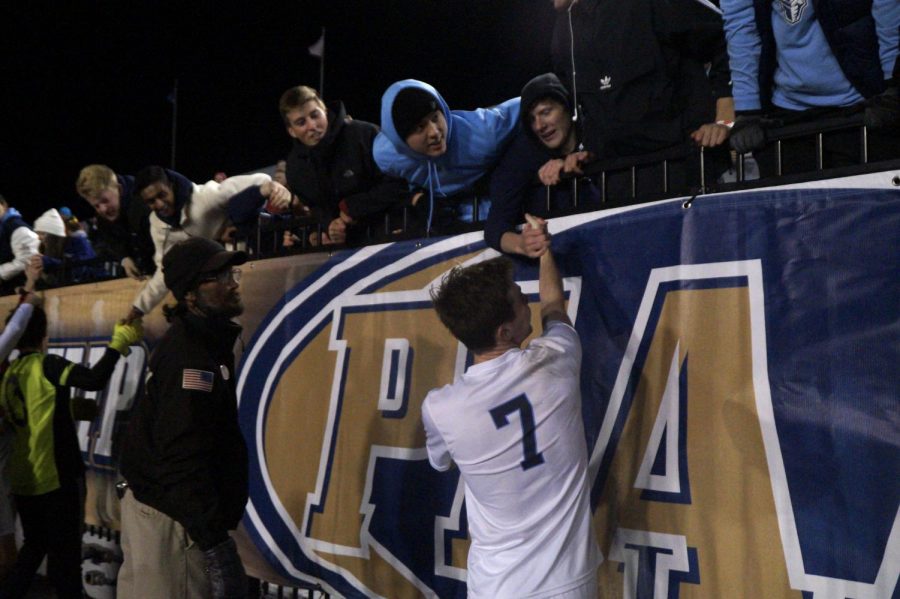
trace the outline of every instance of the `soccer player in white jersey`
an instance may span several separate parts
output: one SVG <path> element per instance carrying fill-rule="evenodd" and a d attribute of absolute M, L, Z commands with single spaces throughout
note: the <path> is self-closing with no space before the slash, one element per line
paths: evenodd
<path fill-rule="evenodd" d="M 468 598 L 593 598 L 597 596 L 597 567 L 602 560 L 592 528 L 587 475 L 587 451 L 581 413 L 580 381 L 581 349 L 579 338 L 567 315 L 561 279 L 549 247 L 540 258 L 539 288 L 543 334 L 520 348 L 532 331 L 530 309 L 526 298 L 513 279 L 513 265 L 505 256 L 452 270 L 432 294 L 433 304 L 444 325 L 474 354 L 474 363 L 457 381 L 429 393 L 422 408 L 429 462 L 441 472 L 457 464 L 464 482 L 471 545 L 468 556 Z M 529 216 L 530 225 L 546 229 L 546 222 Z"/>

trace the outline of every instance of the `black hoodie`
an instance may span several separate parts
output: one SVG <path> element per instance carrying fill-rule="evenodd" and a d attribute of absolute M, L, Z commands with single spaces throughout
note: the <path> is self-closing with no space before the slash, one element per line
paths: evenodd
<path fill-rule="evenodd" d="M 286 162 L 286 176 L 289 190 L 312 210 L 315 217 L 325 226 L 339 214 L 342 205 L 354 220 L 370 220 L 374 224 L 381 213 L 408 204 L 411 195 L 404 180 L 383 175 L 375 163 L 371 152 L 379 127 L 366 121 L 348 120 L 342 102 L 329 103 L 328 112 L 329 125 L 325 135 L 317 145 L 310 147 L 296 140 Z"/>
<path fill-rule="evenodd" d="M 583 210 L 600 208 L 599 191 L 586 177 L 578 177 L 577 207 L 575 201 L 573 180 L 564 181 L 553 187 L 545 187 L 538 178 L 538 170 L 550 160 L 564 157 L 560 152 L 547 148 L 538 138 L 530 126 L 530 111 L 539 100 L 550 99 L 557 101 L 571 114 L 572 106 L 569 93 L 555 74 L 549 73 L 532 78 L 522 90 L 519 128 L 512 142 L 492 174 L 490 185 L 491 209 L 484 228 L 485 240 L 488 245 L 502 252 L 501 241 L 504 232 L 515 232 L 517 225 L 523 223 L 525 212 L 545 218 L 551 217 L 551 213 L 579 208 Z"/>

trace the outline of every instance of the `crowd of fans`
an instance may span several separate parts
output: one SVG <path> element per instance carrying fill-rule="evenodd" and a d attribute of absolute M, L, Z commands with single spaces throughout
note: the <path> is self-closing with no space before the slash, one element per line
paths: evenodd
<path fill-rule="evenodd" d="M 148 167 L 136 176 L 118 173 L 104 165 L 87 165 L 77 177 L 76 192 L 97 211 L 90 223 L 79 223 L 67 208 L 47 211 L 31 227 L 0 197 L 0 291 L 10 292 L 21 283 L 25 260 L 39 251 L 44 257 L 44 285 L 58 285 L 125 275 L 147 281 L 131 316 L 151 310 L 166 293 L 158 266 L 167 248 L 180 239 L 197 235 L 226 242 L 248 238 L 258 255 L 310 247 L 357 246 L 373 242 L 456 232 L 475 222 L 483 223 L 487 244 L 501 251 L 533 256 L 544 248 L 535 231 L 520 233 L 525 211 L 541 216 L 689 193 L 707 181 L 727 176 L 737 153 L 757 156 L 763 176 L 794 172 L 815 164 L 814 145 L 793 142 L 775 154 L 766 131 L 788 124 L 856 114 L 868 128 L 868 161 L 898 157 L 900 106 L 897 83 L 900 6 L 893 0 L 874 0 L 869 8 L 837 10 L 852 0 L 768 3 L 757 0 L 721 0 L 721 12 L 705 0 L 602 2 L 595 0 L 553 0 L 558 13 L 552 44 L 553 73 L 541 74 L 525 84 L 519 96 L 484 109 L 451 110 L 435 87 L 419 80 L 394 82 L 383 94 L 380 126 L 351 118 L 342 101 L 325 103 L 314 89 L 301 85 L 285 91 L 277 105 L 293 147 L 274 172 L 226 178 L 222 173 L 203 185 L 162 167 Z M 858 163 L 857 129 L 824 135 L 821 167 Z M 258 244 L 261 223 L 274 233 L 267 250 Z M 624 162 L 635 167 L 605 169 Z"/>

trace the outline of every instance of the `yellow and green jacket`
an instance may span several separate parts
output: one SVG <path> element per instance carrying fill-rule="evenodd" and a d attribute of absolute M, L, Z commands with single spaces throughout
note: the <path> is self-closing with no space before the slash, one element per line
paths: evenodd
<path fill-rule="evenodd" d="M 119 353 L 109 348 L 99 362 L 91 369 L 55 355 L 36 352 L 25 353 L 12 362 L 6 371 L 0 384 L 0 404 L 6 416 L 6 423 L 14 432 L 13 446 L 7 469 L 12 492 L 19 495 L 41 495 L 60 488 L 62 480 L 70 480 L 83 476 L 84 469 L 70 408 L 70 388 L 75 387 L 87 390 L 100 390 L 104 388 L 113 372 Z"/>

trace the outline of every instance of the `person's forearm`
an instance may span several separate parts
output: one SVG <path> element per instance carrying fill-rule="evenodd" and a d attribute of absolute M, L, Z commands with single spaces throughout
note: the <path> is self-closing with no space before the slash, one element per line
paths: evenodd
<path fill-rule="evenodd" d="M 241 224 L 247 222 L 252 221 L 258 217 L 259 211 L 265 203 L 266 197 L 263 192 L 261 186 L 252 186 L 241 191 L 230 197 L 227 204 L 226 211 L 230 220 L 236 224 Z"/>
<path fill-rule="evenodd" d="M 733 97 L 722 97 L 717 99 L 716 104 L 716 122 L 734 123 L 735 118 L 735 110 Z"/>
<path fill-rule="evenodd" d="M 158 265 L 154 274 L 145 284 L 133 302 L 133 306 L 139 310 L 144 314 L 151 312 L 165 297 L 168 290 L 165 285 L 164 278 L 161 266 Z"/>
<path fill-rule="evenodd" d="M 513 254 L 522 254 L 521 245 L 521 237 L 518 233 L 512 232 L 506 232 L 501 236 L 500 243 L 500 248 L 504 253 Z"/>
<path fill-rule="evenodd" d="M 98 391 L 103 389 L 109 381 L 114 371 L 117 362 L 121 355 L 118 351 L 108 348 L 100 360 L 90 368 L 77 364 L 73 365 L 60 382 L 61 385 L 78 388 L 89 391 Z"/>
<path fill-rule="evenodd" d="M 759 110 L 764 100 L 768 102 L 768 98 L 761 99 L 758 79 L 762 44 L 759 33 L 756 28 L 754 8 L 751 0 L 722 0 L 720 4 L 723 11 L 726 38 L 728 42 L 729 63 L 733 85 L 733 93 L 736 111 Z"/>
<path fill-rule="evenodd" d="M 539 293 L 541 304 L 541 313 L 542 321 L 555 320 L 569 321 L 565 311 L 565 299 L 561 277 L 552 252 L 549 248 L 540 258 L 539 287 Z"/>
<path fill-rule="evenodd" d="M 355 220 L 374 214 L 382 213 L 395 208 L 399 208 L 407 204 L 410 197 L 405 180 L 393 177 L 383 177 L 371 185 L 369 189 L 343 197 L 341 204 L 341 210 Z"/>
<path fill-rule="evenodd" d="M 19 340 L 23 334 L 33 312 L 33 305 L 26 303 L 22 303 L 16 309 L 12 316 L 7 323 L 5 328 L 0 336 L 0 362 L 5 361 L 16 346 Z"/>

